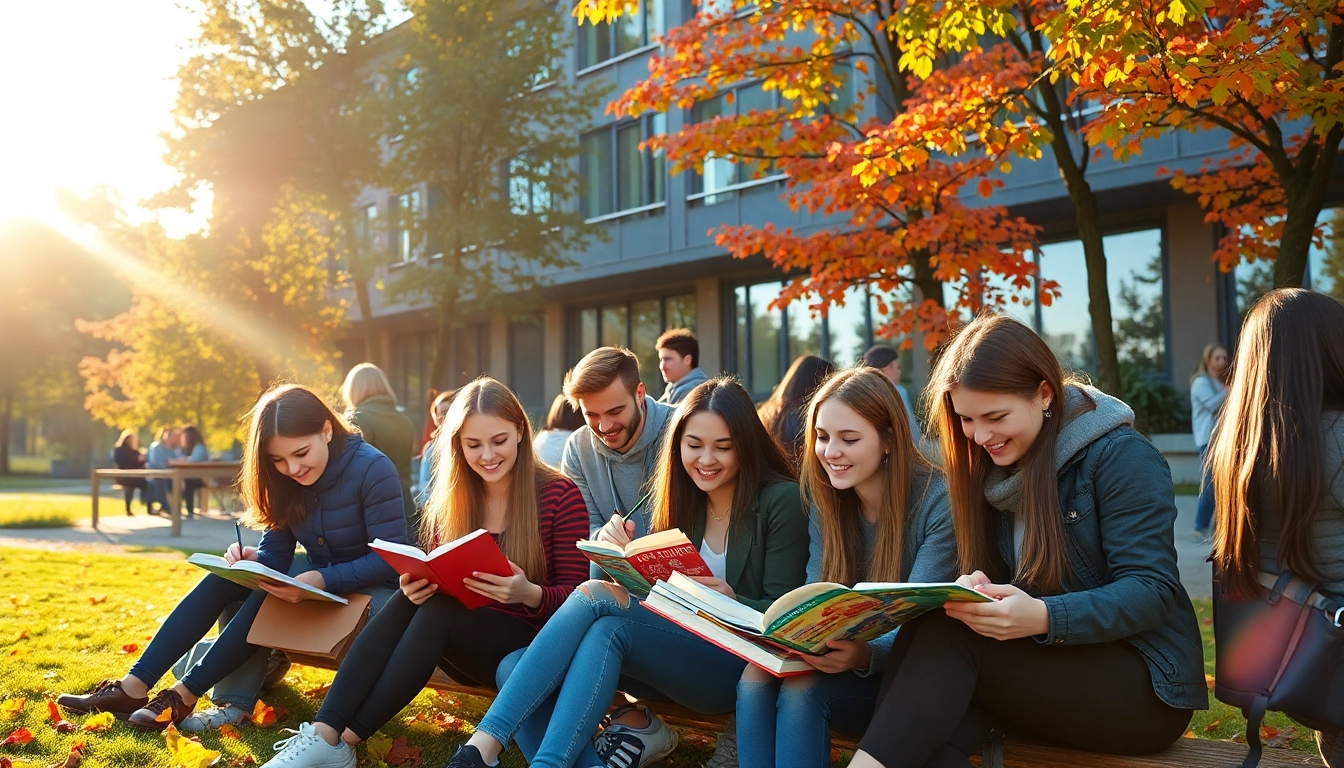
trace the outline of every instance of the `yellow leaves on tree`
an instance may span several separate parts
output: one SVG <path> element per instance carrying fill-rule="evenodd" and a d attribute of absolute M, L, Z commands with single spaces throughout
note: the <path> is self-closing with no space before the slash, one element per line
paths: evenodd
<path fill-rule="evenodd" d="M 171 723 L 164 732 L 167 746 L 176 768 L 207 768 L 215 763 L 220 757 L 221 752 L 206 749 L 199 741 L 182 736 Z"/>

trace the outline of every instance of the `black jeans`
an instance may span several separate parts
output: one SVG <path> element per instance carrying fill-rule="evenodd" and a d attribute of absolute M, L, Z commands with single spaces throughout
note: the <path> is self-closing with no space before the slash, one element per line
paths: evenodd
<path fill-rule="evenodd" d="M 132 502 L 135 494 L 136 489 L 140 489 L 140 495 L 142 503 L 149 507 L 151 501 L 146 480 L 141 478 L 121 478 L 117 481 L 122 487 L 124 495 L 126 513 L 131 513 Z"/>
<path fill-rule="evenodd" d="M 876 711 L 859 747 L 888 768 L 967 768 L 995 725 L 1011 733 L 1060 742 L 1079 750 L 1120 754 L 1147 754 L 1160 751 L 1182 736 L 1192 712 L 1167 706 L 1154 692 L 1148 668 L 1140 652 L 1125 641 L 1080 645 L 1044 645 L 1029 637 L 1005 642 L 984 637 L 941 611 L 934 611 L 900 629 L 889 659 Z"/>
<path fill-rule="evenodd" d="M 241 606 L 233 618 L 221 632 L 208 653 L 192 668 L 181 682 L 193 695 L 202 696 L 219 681 L 245 663 L 260 648 L 247 642 L 247 636 L 258 611 L 267 594 L 261 590 L 253 590 L 209 573 L 171 612 L 131 670 L 131 674 L 152 688 L 165 673 L 207 633 L 227 606 L 242 602 Z"/>
<path fill-rule="evenodd" d="M 371 736 L 415 697 L 430 679 L 437 665 L 456 681 L 495 689 L 495 672 L 502 658 L 529 644 L 537 632 L 523 619 L 486 608 L 470 610 L 448 594 L 436 594 L 418 607 L 398 591 L 363 629 L 342 663 L 314 721 L 327 724 L 339 733 L 348 728 L 363 740 Z"/>

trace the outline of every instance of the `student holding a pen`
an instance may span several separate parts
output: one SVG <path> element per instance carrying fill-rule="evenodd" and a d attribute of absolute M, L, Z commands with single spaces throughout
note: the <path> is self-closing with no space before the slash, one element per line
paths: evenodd
<path fill-rule="evenodd" d="M 391 460 L 368 444 L 308 388 L 284 384 L 265 393 L 254 407 L 243 459 L 241 493 L 254 525 L 264 529 L 258 548 L 229 544 L 225 561 L 252 560 L 315 587 L 338 595 L 360 592 L 371 595 L 375 611 L 397 590 L 397 574 L 367 545 L 375 538 L 404 543 L 407 539 L 400 484 Z M 256 591 L 210 573 L 175 607 L 128 674 L 116 680 L 105 680 L 83 695 L 65 694 L 56 701 L 72 713 L 111 712 L 140 728 L 163 731 L 170 723 L 186 731 L 238 724 L 250 713 L 264 681 L 269 650 L 250 644 L 246 638 L 263 600 L 270 595 L 295 603 L 308 594 L 298 587 L 266 584 Z M 186 658 L 174 685 L 149 694 L 175 661 Z M 198 699 L 213 688 L 213 708 L 193 715 Z M 217 639 L 196 647 L 218 619 L 223 625 Z M 307 554 L 295 554 L 300 543 Z"/>

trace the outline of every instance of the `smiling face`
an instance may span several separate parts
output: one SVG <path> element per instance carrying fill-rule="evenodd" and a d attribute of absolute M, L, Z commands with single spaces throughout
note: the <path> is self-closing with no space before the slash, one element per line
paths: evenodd
<path fill-rule="evenodd" d="M 881 477 L 879 472 L 888 449 L 874 425 L 849 406 L 835 399 L 827 399 L 817 407 L 814 428 L 816 438 L 813 448 L 816 456 L 825 470 L 830 483 L 837 490 L 854 489 L 862 491 L 876 486 L 880 489 Z"/>
<path fill-rule="evenodd" d="M 952 388 L 950 395 L 954 410 L 966 437 L 987 452 L 997 466 L 1013 466 L 1024 457 L 1039 434 L 1045 421 L 1045 410 L 1051 408 L 1053 398 L 1048 384 L 1043 383 L 1033 397 L 1024 397 L 1016 394 L 983 392 L 962 387 Z"/>
<path fill-rule="evenodd" d="M 324 423 L 322 432 L 298 437 L 274 436 L 267 440 L 266 447 L 267 457 L 279 473 L 304 486 L 311 486 L 320 478 L 330 460 L 329 445 L 332 438 L 332 426 L 329 421 Z"/>
<path fill-rule="evenodd" d="M 710 411 L 701 411 L 687 418 L 680 443 L 680 455 L 683 467 L 699 489 L 707 493 L 735 486 L 739 468 L 739 459 L 727 422 L 719 415 Z"/>
<path fill-rule="evenodd" d="M 466 462 L 486 483 L 495 483 L 508 477 L 516 462 L 521 435 L 518 426 L 502 418 L 486 414 L 475 414 L 467 417 L 457 435 Z"/>
<path fill-rule="evenodd" d="M 638 385 L 633 398 L 622 381 L 617 377 L 606 389 L 578 398 L 583 417 L 590 428 L 607 447 L 619 453 L 624 453 L 633 446 L 638 436 L 643 417 L 644 387 L 642 383 Z"/>
<path fill-rule="evenodd" d="M 659 360 L 659 369 L 664 381 L 670 384 L 682 380 L 692 369 L 692 356 L 684 355 L 671 348 L 658 348 Z"/>

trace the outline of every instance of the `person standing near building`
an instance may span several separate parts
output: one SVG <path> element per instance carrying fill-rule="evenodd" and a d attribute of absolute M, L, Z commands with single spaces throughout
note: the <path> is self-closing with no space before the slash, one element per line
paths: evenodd
<path fill-rule="evenodd" d="M 922 431 L 913 406 L 913 402 L 906 388 L 901 382 L 902 371 L 897 350 L 885 345 L 875 344 L 863 354 L 862 365 L 879 370 L 893 384 L 905 407 L 910 425 L 914 444 L 918 447 L 922 440 Z"/>
<path fill-rule="evenodd" d="M 396 468 L 402 486 L 408 538 L 414 544 L 419 534 L 419 516 L 411 490 L 411 458 L 415 448 L 415 428 L 407 415 L 398 409 L 396 397 L 384 372 L 378 367 L 369 363 L 360 363 L 348 372 L 341 390 L 342 398 L 347 408 L 346 419 L 360 430 L 364 440 L 387 456 Z"/>
<path fill-rule="evenodd" d="M 1209 536 L 1215 507 L 1208 466 L 1205 457 L 1217 419 L 1228 393 L 1226 381 L 1230 358 L 1227 349 L 1220 344 L 1214 343 L 1205 347 L 1201 357 L 1201 361 L 1191 380 L 1190 390 L 1192 429 L 1195 443 L 1200 459 L 1202 478 L 1193 535 L 1195 541 L 1205 541 Z"/>
<path fill-rule="evenodd" d="M 674 405 L 680 403 L 692 389 L 707 380 L 707 376 L 699 367 L 699 342 L 689 329 L 675 328 L 664 332 L 655 343 L 659 358 L 659 370 L 667 385 L 658 402 Z"/>

